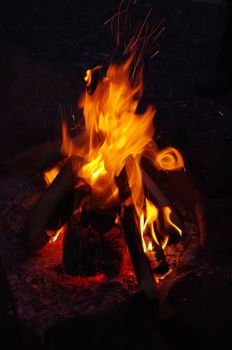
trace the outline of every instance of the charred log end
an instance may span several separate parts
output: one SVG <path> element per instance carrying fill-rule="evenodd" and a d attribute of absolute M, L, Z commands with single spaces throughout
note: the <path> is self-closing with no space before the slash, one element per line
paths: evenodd
<path fill-rule="evenodd" d="M 79 216 L 74 213 L 69 221 L 63 240 L 63 265 L 65 273 L 69 275 L 82 276 L 93 276 L 99 273 L 105 273 L 107 277 L 117 277 L 121 271 L 122 259 L 124 251 L 123 238 L 120 229 L 114 225 L 115 217 L 115 211 L 113 210 L 101 211 L 101 224 L 97 225 L 98 230 L 93 226 L 93 222 L 89 219 L 89 211 L 83 210 Z M 98 210 L 97 213 L 91 212 L 91 216 L 98 217 Z M 104 231 L 99 231 L 100 228 Z"/>
<path fill-rule="evenodd" d="M 41 249 L 50 239 L 45 230 L 51 226 L 60 225 L 66 218 L 72 210 L 72 199 L 74 195 L 75 178 L 74 173 L 75 168 L 79 166 L 81 162 L 81 159 L 77 157 L 71 157 L 66 163 L 55 179 L 47 189 L 33 209 L 25 225 L 25 232 L 27 245 L 29 249 Z M 68 210 L 63 212 L 63 208 L 65 201 L 71 199 Z"/>
<path fill-rule="evenodd" d="M 116 209 L 112 208 L 106 209 L 97 208 L 99 209 L 90 210 L 88 211 L 84 210 L 82 213 L 80 220 L 81 226 L 82 224 L 85 228 L 86 227 L 90 225 L 98 232 L 102 234 L 107 233 L 112 228 L 114 224 L 116 219 L 117 213 Z"/>

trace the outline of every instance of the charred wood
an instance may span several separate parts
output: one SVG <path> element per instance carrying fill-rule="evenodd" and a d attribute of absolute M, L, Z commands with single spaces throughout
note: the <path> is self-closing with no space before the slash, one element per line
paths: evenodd
<path fill-rule="evenodd" d="M 170 190 L 175 196 L 179 198 L 184 205 L 186 209 L 192 213 L 196 218 L 198 225 L 200 238 L 199 236 L 200 246 L 204 246 L 206 242 L 206 219 L 204 203 L 204 197 L 198 189 L 192 182 L 191 180 L 184 171 L 175 172 L 166 174 L 166 181 L 169 186 Z"/>
<path fill-rule="evenodd" d="M 86 227 L 90 225 L 91 225 L 92 228 L 98 232 L 103 234 L 108 232 L 114 226 L 117 214 L 117 212 L 115 208 L 97 208 L 93 210 L 83 210 L 80 221 L 82 225 Z"/>
<path fill-rule="evenodd" d="M 121 213 L 121 223 L 130 255 L 132 263 L 139 287 L 145 294 L 149 300 L 156 299 L 157 297 L 157 288 L 154 280 L 149 261 L 143 250 L 141 238 L 137 223 L 135 217 L 135 210 L 133 204 L 129 203 L 123 206 L 123 213 Z M 118 187 L 120 200 L 126 204 L 125 201 L 130 197 L 130 192 L 125 166 L 119 176 L 115 181 Z"/>
<path fill-rule="evenodd" d="M 143 169 L 142 170 L 142 175 L 143 179 L 144 187 L 146 191 L 151 197 L 157 203 L 160 208 L 166 207 L 170 207 L 172 211 L 172 215 L 174 220 L 179 227 L 182 226 L 181 221 L 179 216 L 173 207 L 173 206 L 169 200 L 164 194 L 156 183 L 154 179 L 150 177 L 148 173 Z"/>
<path fill-rule="evenodd" d="M 75 178 L 73 170 L 73 167 L 81 163 L 81 159 L 77 157 L 71 157 L 66 163 L 63 168 L 52 183 L 47 189 L 37 204 L 33 209 L 26 224 L 26 236 L 29 247 L 37 249 L 41 248 L 49 241 L 49 237 L 46 232 L 49 222 L 58 209 L 64 199 L 73 195 L 74 191 L 75 182 Z"/>
<path fill-rule="evenodd" d="M 89 225 L 88 227 L 83 227 L 80 223 L 78 215 L 74 214 L 70 220 L 65 231 L 63 241 L 63 267 L 66 274 L 84 277 L 89 276 L 93 276 L 99 273 L 104 273 L 109 277 L 115 277 L 119 275 L 121 269 L 122 259 L 124 251 L 124 241 L 120 229 L 115 227 L 109 231 L 104 235 L 101 234 L 95 230 Z"/>
<path fill-rule="evenodd" d="M 46 142 L 30 150 L 3 164 L 3 168 L 7 172 L 9 172 L 29 170 L 33 172 L 37 172 L 45 169 L 49 167 L 53 164 L 59 161 L 62 157 L 60 149 L 60 145 L 55 143 L 50 142 Z"/>
<path fill-rule="evenodd" d="M 148 259 L 143 251 L 141 239 L 139 230 L 135 221 L 135 214 L 134 207 L 132 205 L 124 207 L 124 212 L 121 218 L 121 223 L 125 236 L 126 242 L 128 247 L 136 277 L 138 282 L 139 287 L 146 295 L 149 300 L 156 299 L 157 297 L 157 290 L 151 269 L 150 264 Z"/>

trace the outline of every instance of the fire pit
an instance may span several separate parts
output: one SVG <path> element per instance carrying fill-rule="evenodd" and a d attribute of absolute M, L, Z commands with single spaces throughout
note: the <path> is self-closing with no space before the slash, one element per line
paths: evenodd
<path fill-rule="evenodd" d="M 44 183 L 37 185 L 34 178 L 30 178 L 30 185 L 24 179 L 17 179 L 17 184 L 23 183 L 18 195 L 12 195 L 9 206 L 3 211 L 2 224 L 8 225 L 9 234 L 2 238 L 2 254 L 18 307 L 19 317 L 43 333 L 45 327 L 61 316 L 64 318 L 79 313 L 85 315 L 103 312 L 116 303 L 126 300 L 138 290 L 142 291 L 149 300 L 159 300 L 166 296 L 165 285 L 179 277 L 188 267 L 200 245 L 205 243 L 204 217 L 199 193 L 192 185 L 185 172 L 183 155 L 176 148 L 168 146 L 160 150 L 155 141 L 154 121 L 155 109 L 149 105 L 144 111 L 139 113 L 138 109 L 143 90 L 143 68 L 135 37 L 125 51 L 130 55 L 122 64 L 111 63 L 105 72 L 101 65 L 87 71 L 85 76 L 86 88 L 79 100 L 78 105 L 81 116 L 72 128 L 64 118 L 62 124 L 62 140 L 56 144 L 46 144 L 26 155 L 23 161 L 33 160 L 34 164 L 39 161 L 44 174 L 37 174 L 37 180 L 43 176 Z M 10 195 L 15 187 L 14 179 L 9 178 L 4 185 Z M 14 258 L 9 258 L 9 248 L 7 242 L 13 229 L 17 233 L 11 236 Z M 13 222 L 8 222 L 10 214 L 14 216 Z M 39 311 L 40 317 L 36 317 Z"/>
<path fill-rule="evenodd" d="M 108 236 L 118 237 L 124 233 L 139 288 L 144 291 L 149 299 L 157 298 L 157 287 L 155 282 L 172 271 L 165 256 L 164 250 L 168 244 L 178 242 L 183 235 L 183 223 L 177 207 L 174 206 L 158 185 L 160 173 L 167 174 L 180 171 L 184 168 L 184 161 L 180 152 L 175 147 L 167 147 L 160 150 L 154 140 L 154 130 L 153 119 L 156 111 L 149 105 L 141 115 L 137 111 L 143 88 L 142 77 L 142 68 L 135 70 L 136 49 L 123 64 L 111 64 L 104 75 L 101 65 L 86 71 L 86 89 L 78 103 L 84 120 L 74 127 L 74 137 L 65 120 L 62 125 L 62 140 L 60 148 L 60 162 L 45 172 L 45 178 L 48 188 L 29 215 L 26 231 L 29 247 L 33 249 L 41 249 L 45 244 L 54 242 L 61 233 L 63 233 L 63 267 L 66 274 L 80 276 L 90 276 L 100 272 L 105 272 L 103 266 L 112 263 L 112 271 L 107 271 L 114 275 L 119 275 L 122 251 L 112 251 L 112 257 L 103 247 L 109 245 Z M 198 207 L 196 202 L 195 213 L 200 218 Z M 118 265 L 114 272 L 113 265 Z M 157 275 L 155 280 L 153 274 Z M 114 259 L 117 263 L 113 264 Z"/>

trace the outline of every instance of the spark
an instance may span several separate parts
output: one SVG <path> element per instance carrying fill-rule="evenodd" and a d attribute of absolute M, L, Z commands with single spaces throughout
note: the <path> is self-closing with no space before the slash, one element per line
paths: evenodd
<path fill-rule="evenodd" d="M 224 115 L 219 109 L 218 111 L 219 115 L 222 117 L 224 117 Z"/>
<path fill-rule="evenodd" d="M 150 58 L 150 59 L 154 58 L 157 54 L 159 54 L 160 51 L 158 49 Z"/>

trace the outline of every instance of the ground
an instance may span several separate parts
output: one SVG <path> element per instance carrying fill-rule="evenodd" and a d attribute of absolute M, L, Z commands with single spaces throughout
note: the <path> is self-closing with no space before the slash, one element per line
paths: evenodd
<path fill-rule="evenodd" d="M 157 321 L 153 319 L 152 313 L 142 297 L 138 296 L 102 320 L 84 320 L 76 318 L 60 322 L 46 333 L 45 342 L 48 349 L 63 349 L 69 338 L 71 348 L 76 347 L 88 337 L 90 344 L 101 342 L 102 347 L 110 343 L 116 348 L 142 346 L 146 348 L 152 343 L 159 349 L 202 348 L 230 348 L 230 336 L 232 307 L 231 298 L 232 283 L 231 199 L 230 160 L 232 142 L 231 131 L 232 122 L 231 109 L 232 103 L 230 94 L 215 98 L 207 98 L 196 95 L 194 82 L 204 69 L 219 54 L 225 14 L 224 6 L 205 3 L 176 0 L 137 1 L 133 11 L 132 28 L 136 26 L 143 14 L 152 6 L 154 23 L 164 19 L 166 29 L 156 43 L 160 53 L 151 59 L 146 59 L 145 72 L 145 101 L 153 104 L 157 111 L 155 122 L 157 141 L 160 146 L 172 144 L 181 149 L 184 155 L 187 173 L 204 196 L 207 214 L 207 242 L 199 258 L 204 261 L 203 268 L 199 268 L 172 289 L 168 295 L 172 311 Z M 1 5 L 1 11 L 0 86 L 1 113 L 0 126 L 1 131 L 0 150 L 1 184 L 10 176 L 6 171 L 6 162 L 18 154 L 55 136 L 60 116 L 59 110 L 60 104 L 67 115 L 76 110 L 76 102 L 83 87 L 83 76 L 86 68 L 107 61 L 114 47 L 110 29 L 103 23 L 114 13 L 115 3 L 104 0 L 79 2 L 68 0 L 59 3 L 51 1 L 20 1 L 11 1 Z M 30 348 L 39 340 L 21 326 L 22 332 L 32 343 Z M 1 191 L 1 212 L 7 205 L 8 197 Z M 10 332 L 10 327 L 6 327 L 5 336 Z M 18 329 L 19 338 L 24 339 Z M 78 339 L 73 336 L 79 331 Z"/>

